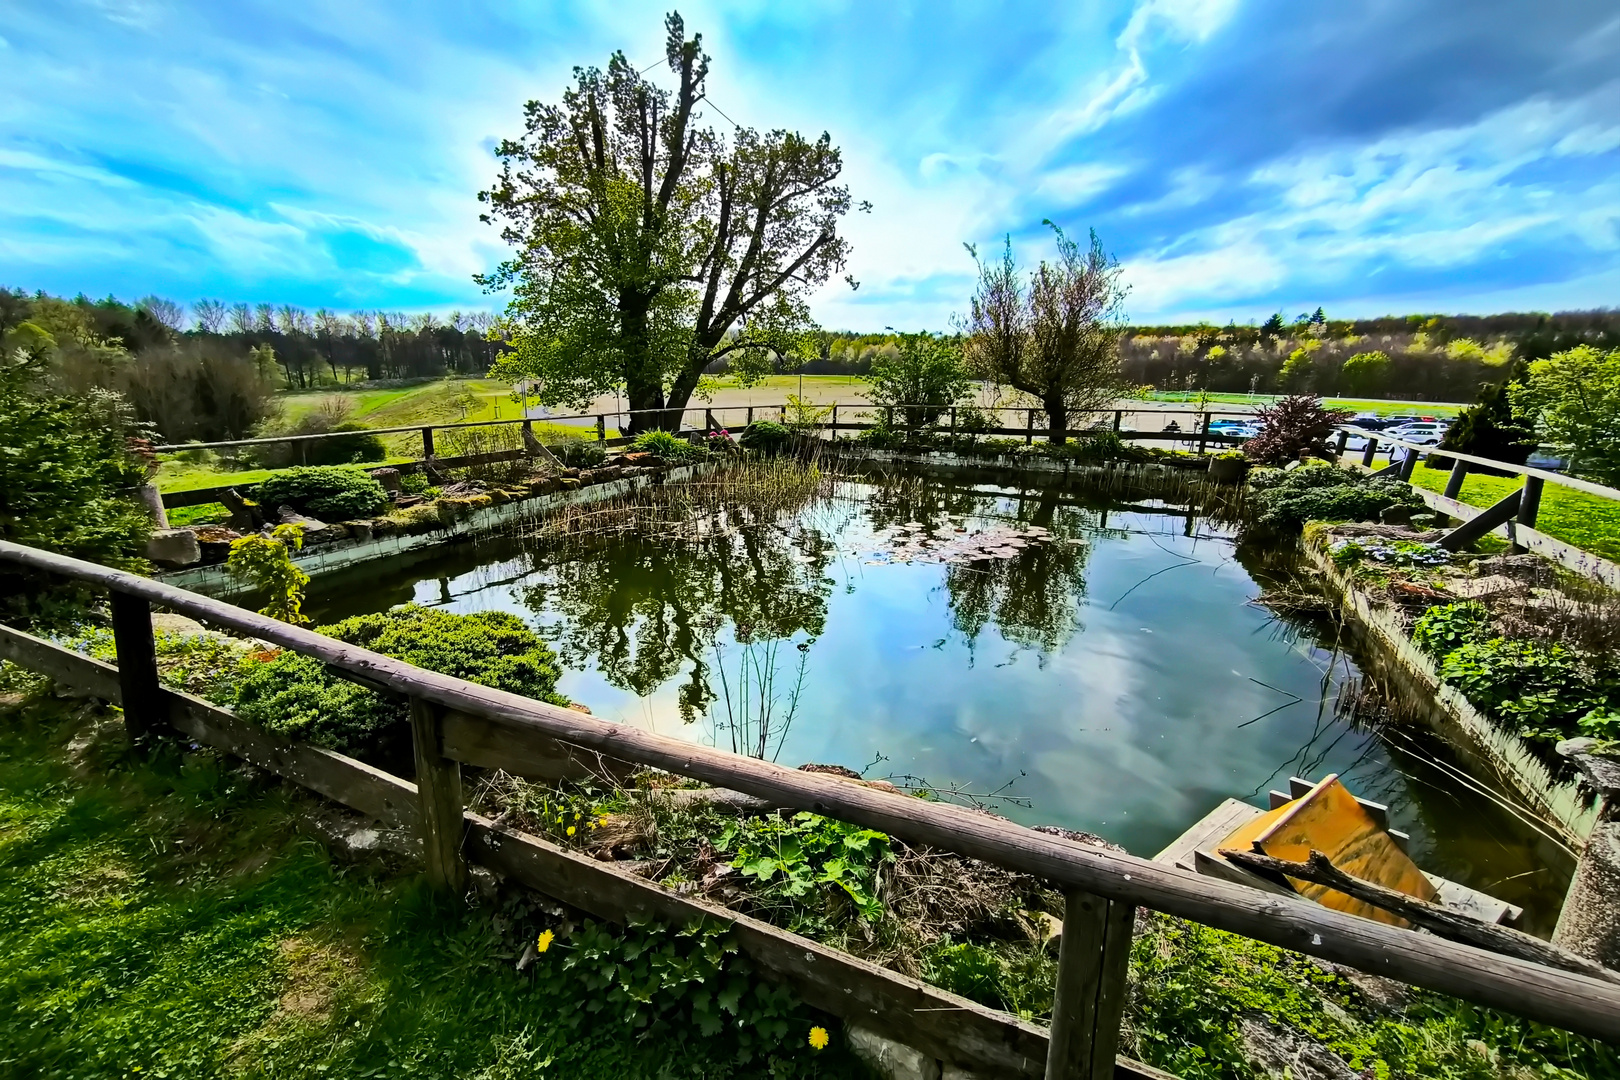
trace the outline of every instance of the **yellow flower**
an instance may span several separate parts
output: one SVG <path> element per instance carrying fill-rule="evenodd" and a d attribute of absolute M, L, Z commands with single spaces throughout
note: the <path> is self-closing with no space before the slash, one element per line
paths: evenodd
<path fill-rule="evenodd" d="M 576 827 L 572 825 L 569 825 L 566 831 L 566 834 L 571 837 L 575 835 L 576 831 Z"/>
<path fill-rule="evenodd" d="M 820 1026 L 814 1026 L 809 1030 L 808 1043 L 811 1048 L 817 1051 L 824 1049 L 830 1041 L 828 1032 Z"/>
<path fill-rule="evenodd" d="M 539 936 L 536 943 L 537 952 L 541 953 L 545 953 L 549 948 L 554 939 L 554 932 L 550 929 L 545 929 Z"/>

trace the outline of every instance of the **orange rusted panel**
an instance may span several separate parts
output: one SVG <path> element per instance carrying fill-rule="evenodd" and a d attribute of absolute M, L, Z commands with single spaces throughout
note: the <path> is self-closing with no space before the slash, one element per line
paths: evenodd
<path fill-rule="evenodd" d="M 1430 902 L 1438 902 L 1438 894 L 1430 881 L 1334 775 L 1326 777 L 1305 795 L 1244 824 L 1219 845 L 1218 851 L 1250 850 L 1288 861 L 1306 862 L 1312 849 L 1326 854 L 1337 868 L 1354 876 Z M 1399 926 L 1407 925 L 1403 919 L 1329 888 L 1289 877 L 1288 881 L 1299 894 L 1334 909 Z"/>

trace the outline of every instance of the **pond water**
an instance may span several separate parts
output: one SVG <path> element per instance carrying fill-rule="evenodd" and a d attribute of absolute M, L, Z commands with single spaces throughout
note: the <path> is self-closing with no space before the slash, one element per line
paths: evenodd
<path fill-rule="evenodd" d="M 1537 834 L 1472 785 L 1436 741 L 1409 730 L 1383 735 L 1335 716 L 1342 684 L 1360 675 L 1353 656 L 1333 643 L 1331 626 L 1280 619 L 1254 602 L 1267 575 L 1287 568 L 1289 556 L 1239 545 L 1234 530 L 1184 506 L 1014 478 L 912 476 L 849 479 L 829 498 L 756 527 L 716 530 L 686 543 L 626 536 L 563 543 L 512 536 L 377 562 L 315 580 L 305 610 L 320 623 L 413 601 L 460 611 L 502 609 L 525 617 L 556 647 L 566 672 L 558 688 L 602 717 L 795 765 L 813 761 L 972 796 L 1015 821 L 1091 831 L 1149 858 L 1227 796 L 1264 804 L 1267 789 L 1337 771 L 1356 794 L 1390 804 L 1392 824 L 1413 834 L 1412 854 L 1425 867 L 1528 907 L 1526 929 L 1547 931 L 1570 870 Z M 976 542 L 1008 557 L 920 561 L 918 537 L 946 551 Z"/>

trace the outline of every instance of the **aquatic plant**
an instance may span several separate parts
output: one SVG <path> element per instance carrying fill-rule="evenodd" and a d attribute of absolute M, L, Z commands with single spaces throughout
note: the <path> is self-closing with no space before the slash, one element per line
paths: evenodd
<path fill-rule="evenodd" d="M 636 437 L 631 446 L 632 450 L 654 454 L 673 462 L 681 462 L 698 459 L 704 456 L 704 449 L 668 431 L 660 430 L 650 430 Z"/>

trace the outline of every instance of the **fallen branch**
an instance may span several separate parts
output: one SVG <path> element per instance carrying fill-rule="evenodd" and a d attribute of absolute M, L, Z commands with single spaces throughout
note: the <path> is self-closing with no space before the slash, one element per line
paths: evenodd
<path fill-rule="evenodd" d="M 1247 869 L 1280 874 L 1324 886 L 1396 915 L 1437 935 L 1520 959 L 1620 984 L 1620 974 L 1520 931 L 1487 923 L 1349 874 L 1333 865 L 1327 854 L 1312 849 L 1307 863 L 1292 862 L 1257 853 L 1233 850 L 1220 852 L 1226 859 Z"/>

